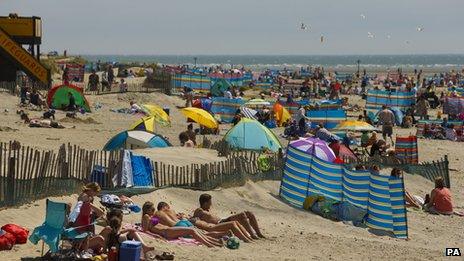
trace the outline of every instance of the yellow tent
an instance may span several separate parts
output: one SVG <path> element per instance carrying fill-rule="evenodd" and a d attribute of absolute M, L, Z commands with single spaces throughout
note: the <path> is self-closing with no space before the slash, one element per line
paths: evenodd
<path fill-rule="evenodd" d="M 287 109 L 277 102 L 276 102 L 273 107 L 273 110 L 275 114 L 275 118 L 278 125 L 278 126 L 282 126 L 282 124 L 287 122 L 290 118 L 291 120 L 291 115 Z"/>
<path fill-rule="evenodd" d="M 128 130 L 136 130 L 145 131 L 149 132 L 154 133 L 155 127 L 155 117 L 153 116 L 147 116 L 149 117 L 145 117 L 141 118 L 138 120 L 133 124 L 131 126 Z"/>
<path fill-rule="evenodd" d="M 146 112 L 149 116 L 153 116 L 155 121 L 160 124 L 164 126 L 169 126 L 170 124 L 170 118 L 168 114 L 159 106 L 151 104 L 143 104 L 142 107 Z"/>

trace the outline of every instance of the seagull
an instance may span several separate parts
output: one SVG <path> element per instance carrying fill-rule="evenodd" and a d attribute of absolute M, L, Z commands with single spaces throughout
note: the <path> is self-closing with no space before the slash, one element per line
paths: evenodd
<path fill-rule="evenodd" d="M 370 32 L 368 32 L 368 38 L 375 38 L 375 36 Z"/>
<path fill-rule="evenodd" d="M 366 18 L 367 17 L 363 14 L 360 14 L 360 16 L 364 21 Z"/>
<path fill-rule="evenodd" d="M 425 29 L 422 27 L 417 27 L 417 31 L 420 32 L 421 32 Z"/>
<path fill-rule="evenodd" d="M 300 29 L 303 30 L 308 30 L 309 28 L 309 26 L 305 25 L 307 24 L 301 23 Z"/>

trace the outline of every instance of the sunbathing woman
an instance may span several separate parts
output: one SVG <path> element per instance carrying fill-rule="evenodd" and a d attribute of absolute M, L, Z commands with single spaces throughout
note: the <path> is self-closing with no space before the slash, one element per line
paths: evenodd
<path fill-rule="evenodd" d="M 190 227 L 171 227 L 161 224 L 158 217 L 154 216 L 155 212 L 155 208 L 153 202 L 145 202 L 142 208 L 142 228 L 144 231 L 148 231 L 161 236 L 169 240 L 176 239 L 180 237 L 191 237 L 203 244 L 209 247 L 213 247 L 215 246 L 222 247 L 223 245 L 221 241 L 206 235 L 200 231 Z"/>

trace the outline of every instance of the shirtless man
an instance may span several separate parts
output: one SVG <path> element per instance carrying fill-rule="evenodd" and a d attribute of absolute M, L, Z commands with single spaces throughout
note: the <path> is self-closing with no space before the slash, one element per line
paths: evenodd
<path fill-rule="evenodd" d="M 235 221 L 245 228 L 245 229 L 251 236 L 254 239 L 264 238 L 264 236 L 261 232 L 258 225 L 255 215 L 249 211 L 245 211 L 222 219 L 210 213 L 210 211 L 212 204 L 212 199 L 211 195 L 207 194 L 202 194 L 199 198 L 200 208 L 197 208 L 194 212 L 194 217 L 211 224 L 220 224 Z"/>

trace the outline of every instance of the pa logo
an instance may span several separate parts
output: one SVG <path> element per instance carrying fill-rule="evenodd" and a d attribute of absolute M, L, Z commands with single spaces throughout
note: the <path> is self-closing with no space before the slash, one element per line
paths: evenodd
<path fill-rule="evenodd" d="M 445 253 L 446 256 L 461 256 L 461 252 L 459 248 L 446 248 Z"/>

